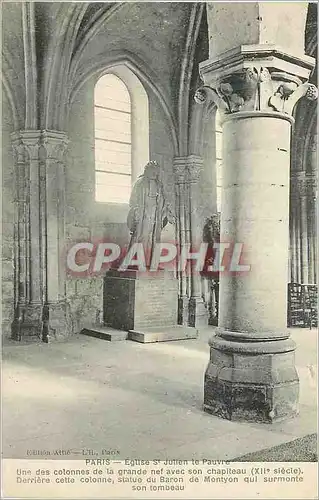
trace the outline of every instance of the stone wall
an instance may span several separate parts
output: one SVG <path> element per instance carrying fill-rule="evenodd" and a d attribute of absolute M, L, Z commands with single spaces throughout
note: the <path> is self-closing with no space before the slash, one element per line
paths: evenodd
<path fill-rule="evenodd" d="M 154 78 L 154 83 L 163 89 L 172 108 L 176 111 L 178 97 L 181 62 L 185 45 L 185 30 L 188 26 L 192 4 L 185 2 L 128 2 L 122 4 L 121 8 L 113 14 L 111 20 L 107 25 L 107 29 L 103 26 L 92 40 L 87 44 L 81 55 L 81 60 L 77 72 L 80 76 L 93 63 L 104 59 L 113 54 L 131 54 L 136 57 Z"/>
<path fill-rule="evenodd" d="M 13 259 L 14 247 L 14 167 L 10 135 L 13 131 L 14 127 L 10 108 L 4 91 L 2 97 L 2 333 L 5 335 L 10 335 L 10 326 L 13 318 L 14 306 L 14 263 Z"/>
<path fill-rule="evenodd" d="M 111 241 L 122 246 L 129 242 L 129 232 L 126 225 L 126 219 L 129 205 L 100 203 L 95 201 L 94 131 L 93 127 L 94 99 L 94 88 L 95 80 L 93 76 L 80 90 L 74 99 L 70 113 L 68 136 L 70 140 L 66 172 L 66 246 L 78 241 Z M 83 328 L 102 321 L 103 280 L 102 276 L 79 278 L 69 276 L 67 280 L 67 297 L 70 303 L 73 321 L 73 331 L 77 332 Z M 163 111 L 155 96 L 148 90 L 150 119 L 150 159 L 157 160 L 163 169 L 166 195 L 174 205 L 174 186 L 172 166 L 174 154 L 171 136 Z"/>

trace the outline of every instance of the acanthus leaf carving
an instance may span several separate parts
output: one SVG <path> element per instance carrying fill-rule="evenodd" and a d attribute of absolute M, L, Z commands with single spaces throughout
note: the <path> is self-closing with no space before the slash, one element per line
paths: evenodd
<path fill-rule="evenodd" d="M 202 105 L 208 102 L 209 100 L 214 102 L 221 111 L 227 111 L 227 104 L 214 88 L 211 87 L 207 85 L 204 85 L 199 88 L 196 91 L 194 95 L 194 99 L 196 103 Z"/>
<path fill-rule="evenodd" d="M 173 169 L 174 171 L 175 180 L 176 184 L 184 184 L 186 181 L 187 171 L 185 163 L 184 158 L 179 157 L 174 159 Z"/>
<path fill-rule="evenodd" d="M 290 76 L 290 82 L 287 78 L 287 75 L 283 74 L 276 74 L 278 79 L 282 79 L 276 90 L 269 100 L 269 106 L 276 111 L 288 114 L 292 114 L 294 106 L 303 97 L 311 101 L 318 99 L 318 90 L 314 85 L 307 82 L 303 83 L 297 81 Z"/>
<path fill-rule="evenodd" d="M 67 150 L 68 142 L 67 137 L 61 134 L 61 137 L 52 136 L 47 134 L 43 134 L 43 145 L 46 152 L 46 156 L 47 160 L 59 162 L 63 162 L 64 156 Z"/>
<path fill-rule="evenodd" d="M 240 111 L 275 111 L 287 114 L 292 115 L 293 109 L 298 100 L 304 96 L 310 100 L 315 100 L 318 96 L 318 89 L 312 84 L 308 83 L 304 83 L 297 77 L 281 71 L 270 71 L 265 67 L 256 68 L 250 67 L 235 72 L 220 79 L 216 84 L 216 88 L 205 85 L 196 91 L 195 96 L 196 103 L 205 103 L 209 96 L 217 105 L 220 111 L 226 114 L 231 114 Z"/>
<path fill-rule="evenodd" d="M 188 180 L 191 183 L 197 182 L 199 180 L 201 172 L 203 168 L 203 163 L 201 159 L 194 159 L 190 157 L 189 156 L 187 164 Z"/>
<path fill-rule="evenodd" d="M 173 165 L 176 183 L 179 184 L 185 184 L 190 183 L 197 182 L 200 176 L 203 166 L 203 162 L 202 158 L 194 155 L 182 157 L 176 157 L 174 160 L 174 165 Z"/>

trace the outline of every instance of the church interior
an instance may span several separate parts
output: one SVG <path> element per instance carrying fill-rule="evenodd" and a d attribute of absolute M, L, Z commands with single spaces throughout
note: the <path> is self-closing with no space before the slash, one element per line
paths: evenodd
<path fill-rule="evenodd" d="M 73 457 L 104 449 L 120 458 L 173 458 L 206 457 L 232 459 L 316 434 L 317 251 L 317 3 L 300 2 L 47 2 L 3 2 L 2 11 L 2 310 L 4 456 L 25 458 L 36 450 L 65 449 Z M 165 198 L 174 216 L 162 230 L 161 239 L 194 248 L 202 242 L 229 241 L 244 244 L 250 269 L 247 275 L 235 276 L 221 272 L 217 279 L 175 268 L 173 283 L 150 283 L 136 278 L 133 286 L 137 303 L 153 300 L 147 326 L 159 325 L 164 333 L 161 343 L 101 333 L 111 325 L 104 305 L 118 286 L 115 277 L 107 289 L 104 273 L 71 273 L 66 264 L 67 251 L 76 243 L 109 242 L 125 248 L 131 239 L 127 221 L 131 189 L 150 160 L 158 164 Z M 314 443 L 296 452 L 297 460 L 314 460 Z M 118 317 L 126 314 L 132 288 L 119 298 Z M 145 328 L 145 322 L 135 305 L 135 330 Z M 184 332 L 174 339 L 164 335 L 173 316 L 172 331 Z"/>

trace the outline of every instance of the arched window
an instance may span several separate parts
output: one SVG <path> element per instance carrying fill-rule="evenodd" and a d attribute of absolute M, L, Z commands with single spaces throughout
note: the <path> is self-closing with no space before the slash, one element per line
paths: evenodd
<path fill-rule="evenodd" d="M 132 170 L 132 149 L 131 116 L 132 110 L 130 94 L 124 82 L 114 74 L 106 74 L 99 79 L 95 87 L 94 103 L 95 125 L 95 198 L 97 202 L 127 203 L 130 195 Z"/>
<path fill-rule="evenodd" d="M 217 201 L 216 199 L 217 207 L 217 212 L 220 213 L 221 211 L 221 204 L 222 182 L 222 128 L 220 122 L 221 118 L 219 113 L 217 109 L 215 120 L 215 127 L 216 149 L 216 191 Z"/>
<path fill-rule="evenodd" d="M 145 165 L 149 160 L 149 103 L 147 93 L 139 78 L 124 62 L 123 64 L 115 64 L 106 75 L 100 77 L 96 84 L 94 98 L 95 124 L 95 200 L 99 202 L 128 204 L 132 184 L 143 171 Z"/>

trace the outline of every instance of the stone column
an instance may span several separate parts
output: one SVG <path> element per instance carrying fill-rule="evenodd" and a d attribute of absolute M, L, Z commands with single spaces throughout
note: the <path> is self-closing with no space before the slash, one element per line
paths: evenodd
<path fill-rule="evenodd" d="M 15 167 L 15 173 L 14 177 L 15 187 L 15 197 L 14 201 L 15 207 L 14 232 L 14 247 L 15 251 L 14 256 L 15 282 L 14 286 L 15 290 L 14 319 L 12 325 L 12 339 L 21 340 L 21 327 L 24 317 L 25 306 L 28 301 L 29 292 L 28 267 L 29 263 L 28 252 L 28 213 L 27 194 L 25 149 L 19 134 L 12 134 L 12 144 Z"/>
<path fill-rule="evenodd" d="M 187 180 L 187 172 L 184 157 L 175 157 L 173 166 L 175 175 L 176 195 L 177 228 L 177 242 L 180 249 L 189 242 L 189 235 L 187 215 L 187 195 L 188 191 Z M 189 286 L 187 273 L 184 271 L 178 271 L 179 286 L 178 309 L 178 324 L 184 325 L 188 325 L 188 304 Z"/>
<path fill-rule="evenodd" d="M 306 176 L 307 196 L 307 232 L 308 254 L 308 284 L 315 284 L 316 282 L 317 252 L 317 247 L 316 249 L 317 241 L 316 207 L 317 193 L 317 178 L 316 174 L 310 174 Z"/>
<path fill-rule="evenodd" d="M 293 180 L 291 176 L 290 183 L 290 232 L 290 271 L 289 282 L 296 282 L 295 275 L 296 277 L 297 267 L 296 243 L 296 206 L 297 200 L 294 190 Z"/>
<path fill-rule="evenodd" d="M 317 282 L 316 270 L 317 266 L 317 211 L 316 213 L 317 192 L 317 134 L 315 133 L 311 141 L 311 148 L 309 160 L 309 174 L 307 175 L 308 183 L 308 202 L 309 222 L 308 226 L 309 232 L 308 239 L 309 237 L 309 282 L 313 284 Z"/>
<path fill-rule="evenodd" d="M 195 155 L 174 158 L 174 166 L 177 189 L 177 197 L 179 209 L 180 239 L 179 244 L 180 248 L 188 247 L 190 252 L 197 252 L 202 242 L 202 222 L 199 216 L 199 194 L 198 189 L 200 173 L 203 165 L 202 158 Z M 186 264 L 186 269 L 180 272 L 180 295 L 179 299 L 180 321 L 184 324 L 195 327 L 201 324 L 207 324 L 207 314 L 201 294 L 201 285 L 199 273 L 192 270 L 193 266 L 190 259 Z"/>
<path fill-rule="evenodd" d="M 16 220 L 15 224 L 16 246 L 15 263 L 16 275 L 16 299 L 14 320 L 12 324 L 12 338 L 16 340 L 41 338 L 44 342 L 48 342 L 49 335 L 52 338 L 69 335 L 70 329 L 65 301 L 65 291 L 64 262 L 65 254 L 64 225 L 64 186 L 65 178 L 63 157 L 66 141 L 65 135 L 59 132 L 31 130 L 23 130 L 11 135 L 15 157 L 16 171 L 15 181 L 16 185 Z"/>
<path fill-rule="evenodd" d="M 190 225 L 190 247 L 193 252 L 198 252 L 203 239 L 202 230 L 203 232 L 203 221 L 200 215 L 200 197 L 199 184 L 200 174 L 203 167 L 203 162 L 202 158 L 194 155 L 189 155 L 186 160 L 189 188 L 189 203 Z M 208 324 L 208 315 L 201 294 L 201 278 L 200 273 L 194 270 L 195 265 L 190 265 L 190 280 L 191 286 L 189 304 L 189 326 L 200 326 Z"/>
<path fill-rule="evenodd" d="M 316 247 L 316 212 L 315 208 L 316 204 L 316 196 L 317 182 L 316 175 L 310 172 L 303 170 L 293 174 L 291 180 L 292 194 L 291 198 L 293 214 L 294 241 L 295 245 L 294 251 L 297 253 L 297 257 L 294 261 L 293 273 L 294 281 L 306 284 L 311 284 L 315 283 L 315 273 L 316 263 L 315 259 Z"/>
<path fill-rule="evenodd" d="M 289 194 L 290 138 L 293 107 L 300 97 L 316 98 L 317 90 L 306 81 L 314 61 L 308 57 L 295 57 L 273 46 L 261 45 L 243 45 L 200 64 L 200 72 L 205 85 L 196 94 L 196 100 L 203 103 L 209 94 L 215 101 L 223 118 L 223 165 L 221 231 L 221 240 L 244 244 L 245 263 L 250 264 L 250 270 L 246 275 L 220 274 L 219 328 L 216 335 L 210 340 L 211 354 L 205 376 L 204 409 L 211 413 L 229 419 L 271 422 L 297 413 L 299 384 L 294 362 L 294 345 L 286 328 L 288 259 L 289 243 Z"/>
<path fill-rule="evenodd" d="M 39 201 L 39 175 L 41 135 L 38 131 L 23 131 L 12 134 L 12 144 L 15 157 L 16 173 L 15 177 L 16 189 L 16 221 L 15 226 L 16 244 L 16 280 L 17 300 L 15 307 L 14 320 L 12 324 L 12 339 L 21 340 L 22 336 L 33 337 L 41 337 L 42 331 L 42 299 L 41 258 L 40 251 L 41 247 L 40 228 L 41 211 Z"/>
<path fill-rule="evenodd" d="M 297 177 L 297 182 L 300 204 L 300 233 L 301 255 L 301 283 L 306 284 L 308 283 L 308 267 L 309 263 L 308 256 L 308 211 L 307 188 L 307 183 L 306 174 L 304 171 L 299 173 Z"/>
<path fill-rule="evenodd" d="M 300 204 L 300 200 L 297 187 L 296 186 L 295 193 L 295 204 L 296 202 L 295 209 L 295 228 L 296 230 L 295 235 L 296 257 L 295 281 L 296 283 L 300 283 L 302 282 L 301 273 L 301 249 L 300 226 L 300 217 L 301 213 Z"/>
<path fill-rule="evenodd" d="M 47 334 L 53 337 L 63 337 L 69 334 L 71 329 L 69 308 L 66 298 L 66 270 L 65 209 L 66 204 L 65 197 L 65 154 L 67 149 L 68 141 L 66 134 L 58 131 L 43 131 L 42 139 L 45 150 L 45 184 L 46 218 L 46 295 L 45 299 L 46 303 L 45 312 L 47 328 Z"/>

